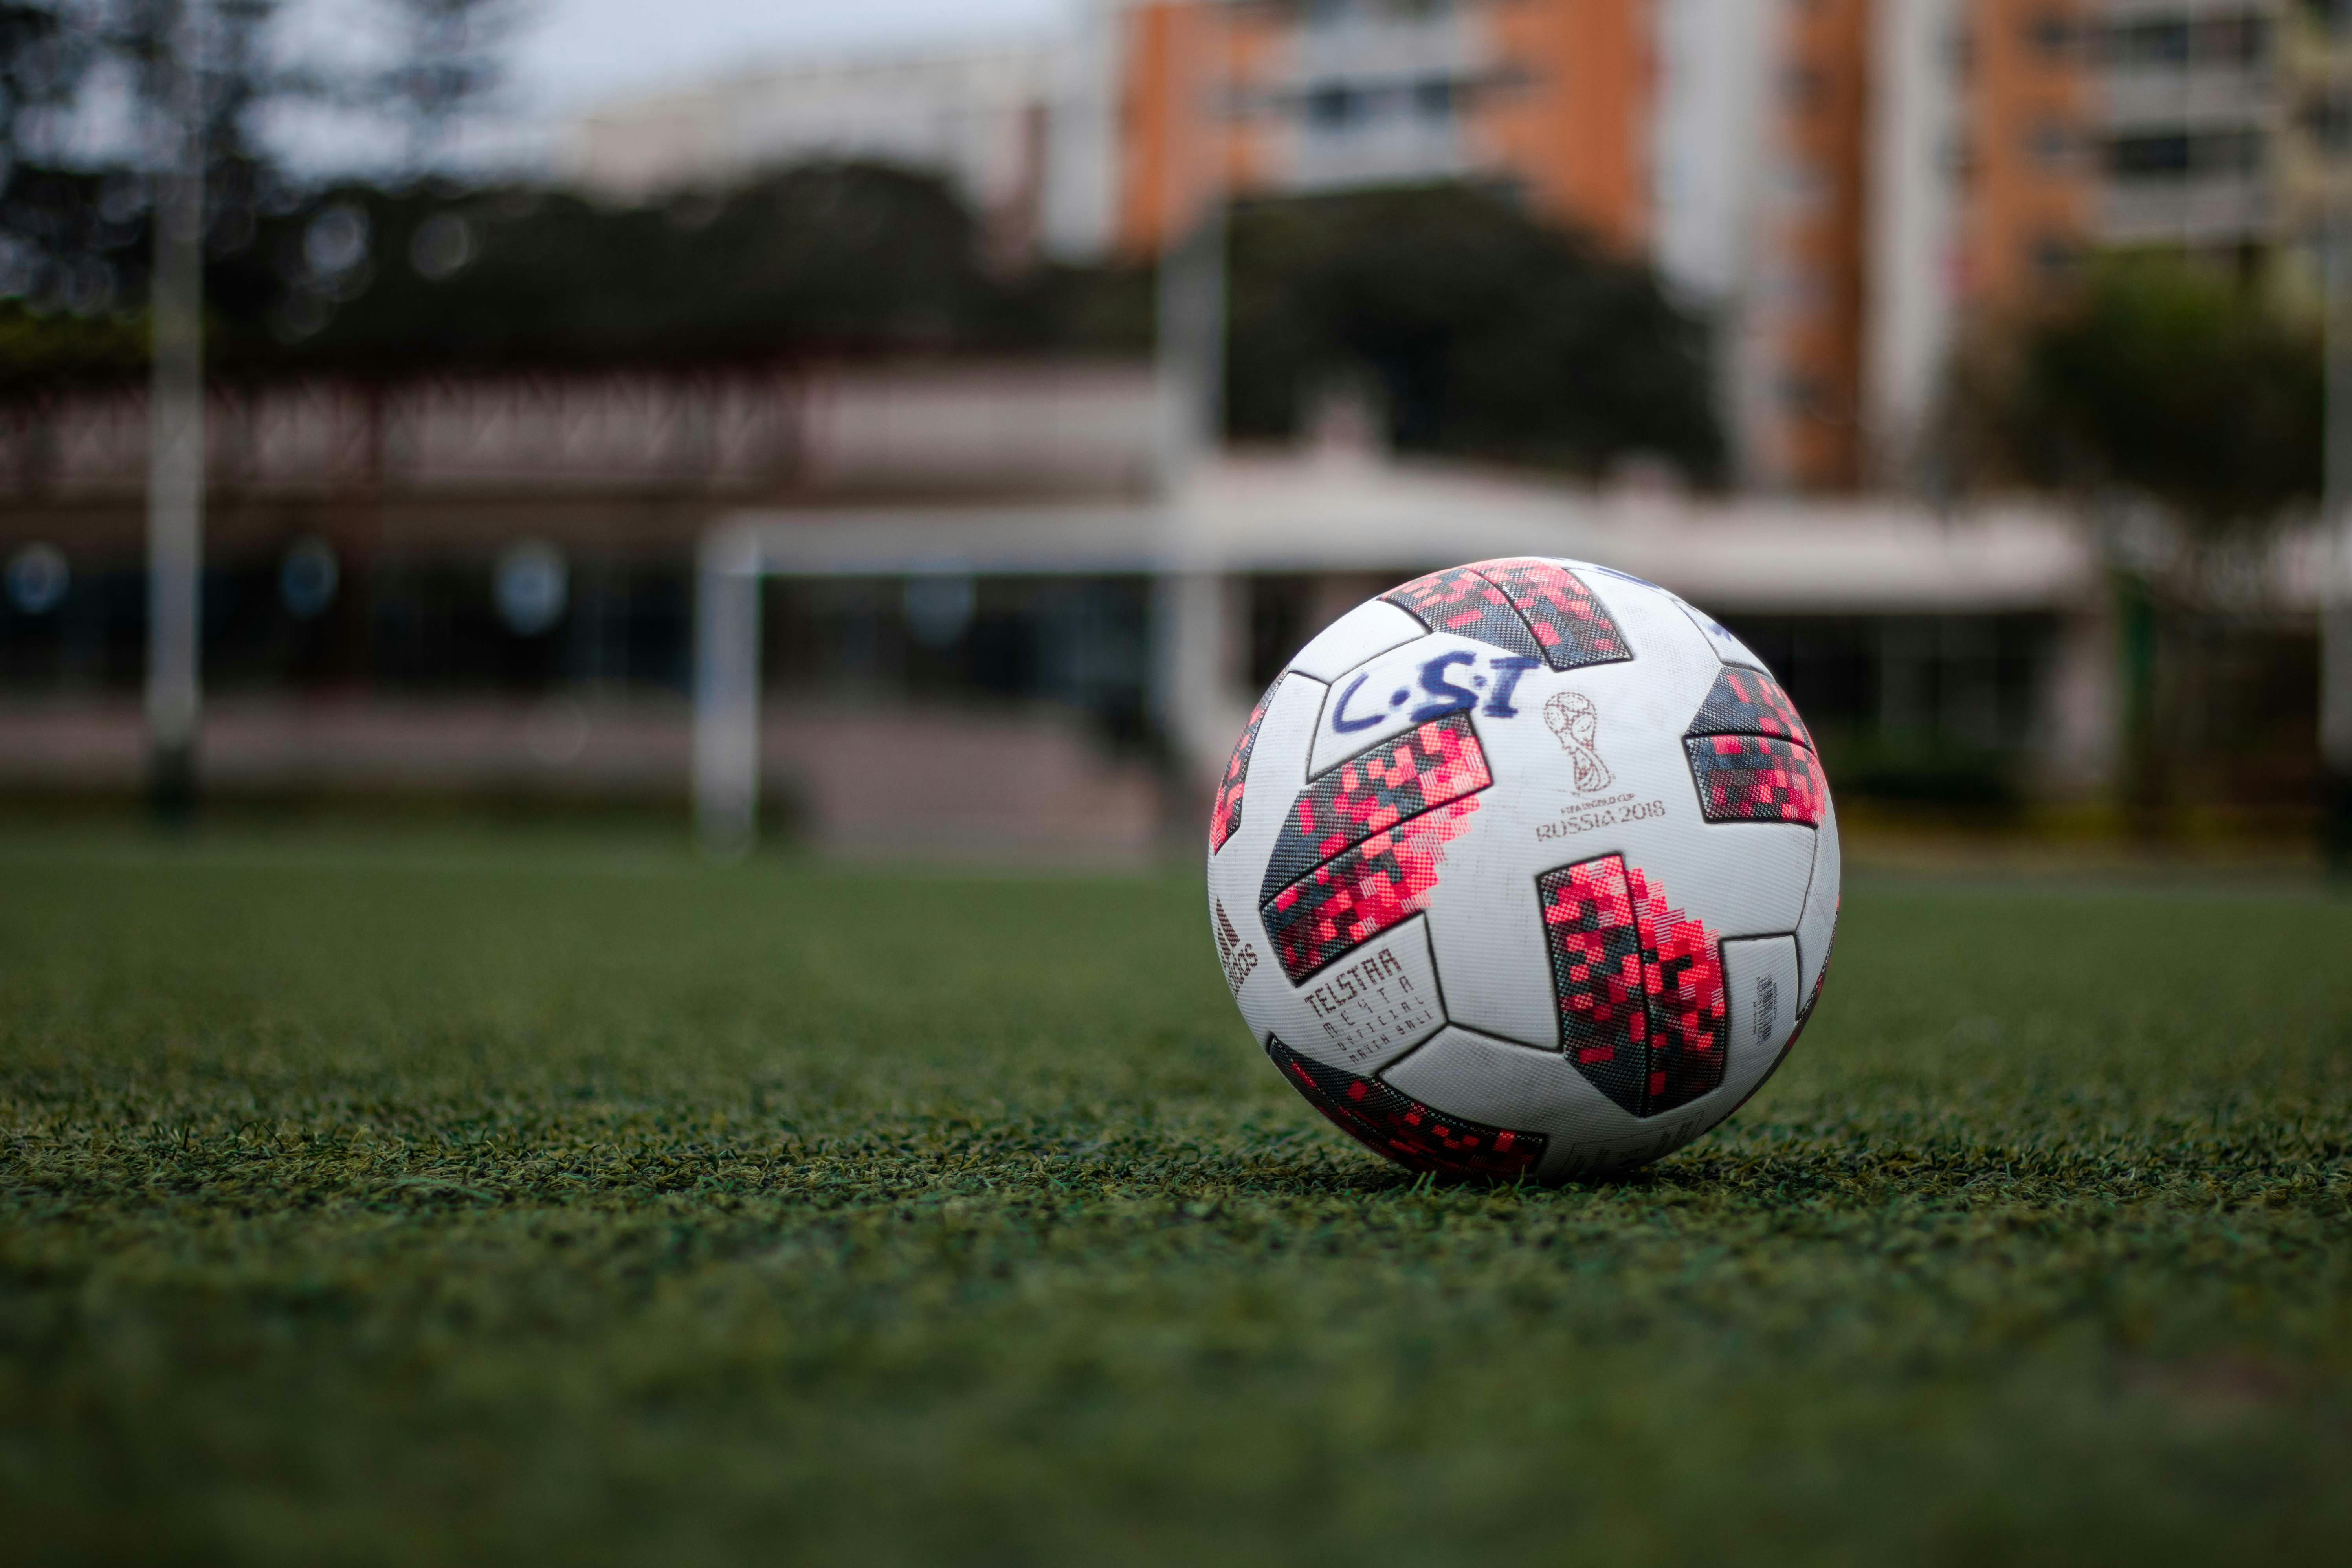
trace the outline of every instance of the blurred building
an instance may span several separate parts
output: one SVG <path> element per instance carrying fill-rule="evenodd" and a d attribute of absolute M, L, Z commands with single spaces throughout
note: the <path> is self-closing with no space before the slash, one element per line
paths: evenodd
<path fill-rule="evenodd" d="M 209 399 L 203 773 L 215 796 L 280 804 L 349 795 L 677 805 L 687 795 L 697 547 L 724 517 L 750 506 L 835 515 L 908 505 L 1057 508 L 1078 499 L 1131 504 L 1152 491 L 1156 388 L 1146 366 L 980 363 L 422 375 L 401 381 L 313 378 L 215 386 Z M 1074 853 L 1136 853 L 1160 832 L 1161 787 L 1148 752 L 1145 588 L 1055 571 L 946 595 L 908 585 L 895 556 L 773 588 L 767 641 L 771 805 L 827 842 L 1055 842 Z M 142 386 L 65 391 L 0 405 L 0 795 L 122 798 L 138 791 L 144 766 L 146 395 Z M 952 525 L 933 535 L 922 561 L 951 562 L 959 547 Z"/>
<path fill-rule="evenodd" d="M 1016 252 L 1033 245 L 1071 255 L 1150 252 L 1186 230 L 1213 192 L 1244 196 L 1441 180 L 1484 182 L 1658 268 L 1671 286 L 1718 321 L 1723 407 L 1747 480 L 1768 490 L 1929 485 L 1915 457 L 1956 344 L 1988 321 L 2035 307 L 2104 247 L 2164 247 L 2265 272 L 2292 292 L 2315 289 L 2321 232 L 2352 120 L 2329 95 L 2352 71 L 2352 12 L 2330 0 L 1093 0 L 1068 34 L 1024 45 L 796 67 L 613 107 L 577 127 L 581 177 L 622 195 L 828 151 L 896 157 L 953 172 Z"/>
<path fill-rule="evenodd" d="M 1751 485 L 1738 497 L 1698 497 L 1395 458 L 1365 416 L 1321 418 L 1300 450 L 1217 453 L 1170 472 L 1168 384 L 1141 363 L 874 363 L 280 380 L 213 391 L 205 612 L 205 774 L 219 790 L 269 798 L 385 791 L 680 803 L 697 754 L 690 710 L 719 647 L 736 649 L 765 805 L 824 843 L 914 847 L 958 842 L 1139 854 L 1190 810 L 1257 690 L 1290 654 L 1352 603 L 1421 571 L 1482 555 L 1575 554 L 1654 579 L 1724 618 L 1775 667 L 1832 751 L 1837 782 L 1883 793 L 2096 795 L 2116 763 L 2118 630 L 2084 521 L 2048 509 L 1945 509 L 1913 456 L 1957 343 L 2061 289 L 2096 247 L 2159 245 L 2285 278 L 2310 263 L 2347 125 L 2327 89 L 2352 73 L 2335 5 L 2053 0 L 1096 0 L 1067 37 L 877 59 L 803 63 L 610 108 L 575 128 L 576 175 L 619 199 L 821 155 L 883 156 L 946 170 L 986 216 L 1000 256 L 1147 254 L 1182 235 L 1216 194 L 1305 192 L 1435 179 L 1483 181 L 1638 256 L 1722 324 L 1725 398 Z M 145 402 L 138 387 L 27 395 L 0 410 L 0 795 L 135 790 L 142 773 Z M 2294 811 L 2309 779 L 2308 633 L 2250 616 L 2246 636 L 2202 658 L 2175 729 L 2222 768 L 2213 796 Z M 2256 602 L 2309 611 L 2317 558 L 2296 542 L 2247 569 Z M 756 584 L 730 630 L 709 615 L 714 561 Z"/>
<path fill-rule="evenodd" d="M 2315 302 L 2330 201 L 2352 195 L 2341 167 L 2352 133 L 2336 96 L 2352 78 L 2352 9 L 2332 0 L 1882 0 L 1876 25 L 1867 257 L 1870 347 L 1859 401 L 1876 478 L 1902 480 L 1953 348 L 1973 331 L 2051 300 L 2096 250 L 2158 248 L 2195 256 Z"/>
<path fill-rule="evenodd" d="M 1301 448 L 1213 454 L 1170 484 L 1160 469 L 1160 384 L 1149 366 L 967 362 L 299 380 L 215 388 L 210 407 L 203 773 L 217 796 L 281 804 L 348 795 L 681 805 L 696 758 L 693 700 L 729 646 L 754 700 L 745 735 L 763 788 L 762 816 L 828 846 L 919 851 L 956 847 L 1139 857 L 1171 829 L 1185 836 L 1252 699 L 1291 654 L 1349 606 L 1425 569 L 1517 552 L 1582 556 L 1663 583 L 1722 617 L 1773 665 L 1825 742 L 1840 789 L 1941 803 L 2095 797 L 2112 782 L 2121 721 L 2114 603 L 2082 522 L 2048 506 L 1939 510 L 1905 497 L 1700 497 L 1392 456 L 1369 419 L 1325 416 Z M 145 410 L 141 389 L 64 391 L 0 406 L 0 797 L 131 795 L 143 773 Z M 2309 740 L 2309 657 L 2267 658 L 2243 639 L 2214 647 L 2179 713 L 2180 733 L 2221 772 L 2199 783 L 2208 797 L 2291 816 L 2302 806 Z M 2265 602 L 2306 614 L 2318 579 L 2306 540 L 2263 563 Z M 730 561 L 756 585 L 732 631 L 713 620 L 709 578 Z"/>
<path fill-rule="evenodd" d="M 1653 0 L 1304 0 L 1300 3 L 1221 5 L 1215 0 L 1138 0 L 1109 7 L 1119 132 L 1117 243 L 1129 250 L 1152 250 L 1185 229 L 1207 193 L 1283 194 L 1457 179 L 1490 183 L 1625 251 L 1646 250 L 1653 230 L 1647 127 L 1654 110 Z"/>
<path fill-rule="evenodd" d="M 872 159 L 941 172 L 982 216 L 1003 259 L 1013 263 L 1036 253 L 1098 254 L 1108 227 L 1100 95 L 1085 78 L 1086 52 L 1074 38 L 987 40 L 958 46 L 798 61 L 620 101 L 588 113 L 566 128 L 562 152 L 567 175 L 588 189 L 625 201 L 686 186 L 726 184 L 782 165 L 824 159 Z"/>
<path fill-rule="evenodd" d="M 299 381 L 215 389 L 205 601 L 205 774 L 218 793 L 268 801 L 389 793 L 478 798 L 683 801 L 691 753 L 688 699 L 711 647 L 697 568 L 746 541 L 759 560 L 750 648 L 767 805 L 823 843 L 912 848 L 958 843 L 1141 854 L 1219 763 L 1252 697 L 1288 655 L 1349 605 L 1415 573 L 1470 556 L 1579 554 L 1656 579 L 1723 616 L 1775 664 L 1815 725 L 1855 768 L 2095 792 L 2112 763 L 2116 721 L 2107 601 L 2083 532 L 2061 513 L 2008 509 L 1946 517 L 1910 500 L 1713 500 L 1638 489 L 1599 492 L 1551 479 L 1389 456 L 1360 420 L 1327 418 L 1305 448 L 1217 456 L 1168 489 L 1157 471 L 1158 384 L 1148 367 L 990 363 Z M 61 394 L 0 410 L 0 794 L 131 793 L 142 768 L 144 394 L 134 388 Z M 1211 583 L 1201 611 L 1171 617 L 1171 572 Z"/>

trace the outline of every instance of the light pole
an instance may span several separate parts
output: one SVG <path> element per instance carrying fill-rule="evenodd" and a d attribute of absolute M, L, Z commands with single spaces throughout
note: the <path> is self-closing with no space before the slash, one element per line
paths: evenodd
<path fill-rule="evenodd" d="M 2319 733 L 2323 782 L 2323 847 L 2328 868 L 2337 879 L 2352 879 L 2352 211 L 2347 211 L 2335 157 L 2325 161 L 2327 215 L 2326 268 L 2326 406 L 2320 623 L 2321 689 Z M 2343 18 L 2330 16 L 2327 94 L 2338 122 L 2352 104 L 2343 83 Z"/>
<path fill-rule="evenodd" d="M 158 67 L 164 83 L 157 115 L 157 173 L 152 213 L 153 230 L 148 497 L 148 650 L 144 710 L 149 731 L 151 802 L 161 822 L 184 823 L 194 805 L 200 710 L 200 591 L 205 460 L 202 321 L 205 165 L 202 0 L 180 0 Z"/>
<path fill-rule="evenodd" d="M 1165 520 L 1154 607 L 1159 715 L 1179 776 L 1189 789 L 1209 784 L 1228 744 L 1224 660 L 1227 640 L 1225 587 L 1192 480 L 1222 440 L 1226 320 L 1226 97 L 1229 91 L 1224 0 L 1203 1 L 1164 8 L 1165 170 L 1157 280 L 1156 364 L 1160 491 Z"/>

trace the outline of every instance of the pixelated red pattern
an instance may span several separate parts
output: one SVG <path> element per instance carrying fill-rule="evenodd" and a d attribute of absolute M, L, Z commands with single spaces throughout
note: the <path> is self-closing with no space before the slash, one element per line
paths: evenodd
<path fill-rule="evenodd" d="M 1561 670 L 1608 662 L 1629 660 L 1634 656 L 1621 628 L 1606 608 L 1569 569 L 1533 558 L 1507 558 L 1478 563 L 1472 569 L 1501 589 L 1530 629 L 1551 669 Z"/>
<path fill-rule="evenodd" d="M 1628 868 L 1621 856 L 1611 855 L 1544 873 L 1538 884 L 1561 1024 L 1563 1051 L 1587 1079 L 1631 1114 L 1646 1117 L 1676 1108 L 1721 1085 L 1727 1067 L 1727 1001 L 1718 940 L 1701 922 L 1673 908 L 1639 868 Z"/>
<path fill-rule="evenodd" d="M 1673 909 L 1636 868 L 1627 873 L 1642 931 L 1645 991 L 1648 994 L 1651 1031 L 1647 1110 L 1648 1115 L 1681 1106 L 1720 1085 L 1727 1066 L 1727 999 L 1718 942 L 1702 922 Z"/>
<path fill-rule="evenodd" d="M 1467 712 L 1455 712 L 1433 721 L 1340 763 L 1318 776 L 1290 807 L 1272 855 L 1260 895 L 1261 903 L 1270 902 L 1277 891 L 1349 848 L 1418 814 L 1487 788 L 1493 781 Z"/>
<path fill-rule="evenodd" d="M 1433 630 L 1450 632 L 1529 658 L 1543 657 L 1543 650 L 1528 625 L 1502 589 L 1466 565 L 1431 574 L 1388 592 L 1381 598 L 1413 615 Z"/>
<path fill-rule="evenodd" d="M 1687 738 L 1685 743 L 1699 795 L 1703 816 L 1708 821 L 1779 821 L 1817 826 L 1827 810 L 1827 785 L 1812 752 L 1789 742 L 1765 736 L 1719 735 Z"/>
<path fill-rule="evenodd" d="M 1756 734 L 1785 740 L 1810 750 L 1818 749 L 1786 692 L 1769 675 L 1751 669 L 1726 666 L 1685 735 Z"/>
<path fill-rule="evenodd" d="M 1479 799 L 1470 795 L 1375 833 L 1276 893 L 1260 910 L 1280 963 L 1296 984 L 1360 945 L 1423 910 L 1438 881 L 1444 846 L 1464 830 Z"/>
<path fill-rule="evenodd" d="M 1647 997 L 1640 932 L 1622 857 L 1612 856 L 1548 872 L 1538 879 L 1538 890 L 1560 1017 L 1563 1050 L 1581 1073 L 1614 1101 L 1638 1116 L 1645 1095 L 1649 1038 Z"/>
<path fill-rule="evenodd" d="M 1254 708 L 1229 760 L 1215 794 L 1210 827 L 1210 850 L 1214 854 L 1238 827 L 1241 823 L 1247 763 L 1262 721 L 1281 682 L 1279 677 Z"/>
<path fill-rule="evenodd" d="M 1549 1142 L 1544 1134 L 1500 1128 L 1447 1115 L 1417 1102 L 1388 1084 L 1312 1061 L 1269 1036 L 1267 1054 L 1295 1088 L 1336 1126 L 1378 1153 L 1411 1170 L 1457 1178 L 1516 1179 L 1538 1164 Z"/>

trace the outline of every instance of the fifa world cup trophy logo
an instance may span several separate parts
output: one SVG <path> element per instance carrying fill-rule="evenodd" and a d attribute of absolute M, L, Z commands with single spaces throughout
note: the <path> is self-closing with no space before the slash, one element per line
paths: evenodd
<path fill-rule="evenodd" d="M 1546 724 L 1556 736 L 1573 766 L 1575 792 L 1581 794 L 1595 793 L 1610 787 L 1613 775 L 1597 753 L 1598 710 L 1588 698 L 1572 690 L 1554 694 L 1546 703 L 1543 711 Z"/>

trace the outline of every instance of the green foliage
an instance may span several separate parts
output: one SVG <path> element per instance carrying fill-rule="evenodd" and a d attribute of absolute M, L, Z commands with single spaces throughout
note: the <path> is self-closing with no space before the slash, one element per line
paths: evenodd
<path fill-rule="evenodd" d="M 237 349 L 247 359 L 377 372 L 424 366 L 693 362 L 801 353 L 1044 346 L 1062 338 L 1062 312 L 1084 316 L 1070 273 L 1051 267 L 1011 276 L 986 268 L 973 219 L 939 178 L 878 165 L 850 163 L 798 167 L 724 195 L 687 193 L 660 205 L 613 209 L 552 191 L 386 193 L 357 186 L 326 193 L 276 225 L 255 250 L 294 290 L 263 278 L 240 313 L 249 325 Z M 362 274 L 317 279 L 305 270 L 301 238 L 320 213 L 341 204 L 365 213 L 371 250 Z M 418 231 L 439 219 L 440 266 Z"/>
<path fill-rule="evenodd" d="M 1675 308 L 1647 268 L 1607 258 L 1579 237 L 1547 226 L 1505 197 L 1470 186 L 1435 186 L 1254 205 L 1236 213 L 1232 237 L 1230 423 L 1236 434 L 1265 437 L 1290 433 L 1306 400 L 1332 375 L 1370 371 L 1387 398 L 1395 439 L 1408 448 L 1543 464 L 1591 474 L 1632 454 L 1666 459 L 1701 481 L 1720 477 L 1725 455 L 1713 409 L 1704 324 Z"/>
<path fill-rule="evenodd" d="M 2016 756 L 1932 732 L 1838 731 L 1817 728 L 1822 758 L 1837 798 L 1863 797 L 1893 805 L 1933 808 L 1939 815 L 1986 822 L 2013 818 L 2024 803 L 2016 775 Z"/>
<path fill-rule="evenodd" d="M 555 191 L 348 185 L 319 191 L 215 244 L 206 280 L 217 369 L 260 375 L 296 367 L 371 376 L 438 368 L 677 363 L 870 353 L 1148 353 L 1154 328 L 1149 272 L 1121 265 L 1011 267 L 992 258 L 979 223 L 939 177 L 854 162 L 793 168 L 727 193 L 688 192 L 644 207 L 608 207 Z M 1402 447 L 1599 473 L 1627 457 L 1664 459 L 1702 482 L 1723 472 L 1702 324 L 1675 309 L 1646 268 L 1610 259 L 1498 196 L 1466 186 L 1255 204 L 1236 214 L 1231 241 L 1229 427 L 1241 437 L 1287 437 L 1310 399 L 1335 376 L 1375 377 Z M 141 231 L 120 225 L 104 238 L 121 278 L 135 282 Z M 358 222 L 364 247 L 347 258 L 319 244 L 322 226 Z M 59 214 L 89 214 L 100 204 L 95 183 L 51 193 Z M 120 368 L 103 355 L 63 370 L 99 375 Z"/>
<path fill-rule="evenodd" d="M 1796 1562 L 2335 1561 L 2352 1517 L 2352 1258 L 2345 1246 L 2352 1126 L 2352 908 L 2294 889 L 1855 880 L 1822 1010 L 1790 1064 L 1730 1126 L 1633 1181 L 1555 1191 L 1417 1185 L 1339 1138 L 1279 1082 L 1234 1017 L 1202 929 L 1198 880 L 848 876 L 764 863 L 716 871 L 658 852 L 268 840 L 196 850 L 16 840 L 0 921 L 0 1493 L 15 1561 L 1140 1563 L 1326 1563 L 1597 1560 Z"/>
<path fill-rule="evenodd" d="M 142 372 L 150 355 L 145 319 L 119 315 L 83 317 L 36 313 L 16 300 L 0 300 L 0 392 L 50 386 L 72 380 L 93 378 L 117 379 Z"/>
<path fill-rule="evenodd" d="M 876 164 L 799 167 L 723 195 L 691 194 L 646 207 L 607 208 L 565 194 L 524 188 L 476 190 L 425 184 L 393 191 L 357 184 L 323 189 L 214 245 L 206 278 L 213 367 L 223 375 L 255 375 L 304 368 L 367 376 L 424 370 L 683 363 L 835 353 L 1061 348 L 1138 353 L 1150 344 L 1149 279 L 1128 271 L 1040 266 L 1011 273 L 987 267 L 972 217 L 938 178 Z M 144 366 L 113 352 L 124 318 L 46 311 L 41 358 L 23 361 L 48 376 L 115 377 Z M 145 244 L 143 217 L 107 240 L 132 281 Z M 53 192 L 60 213 L 88 216 L 100 203 L 95 179 Z M 356 230 L 361 248 L 346 260 L 315 239 L 328 223 Z"/>
<path fill-rule="evenodd" d="M 2070 309 L 2033 326 L 2025 338 L 2018 373 L 1996 417 L 2021 468 L 2050 483 L 2101 482 L 2141 490 L 2206 528 L 2270 520 L 2284 508 L 2315 498 L 2320 486 L 2325 386 L 2322 349 L 2315 330 L 2282 317 L 2259 293 L 2208 268 L 2165 255 L 2125 255 L 2099 263 Z"/>

